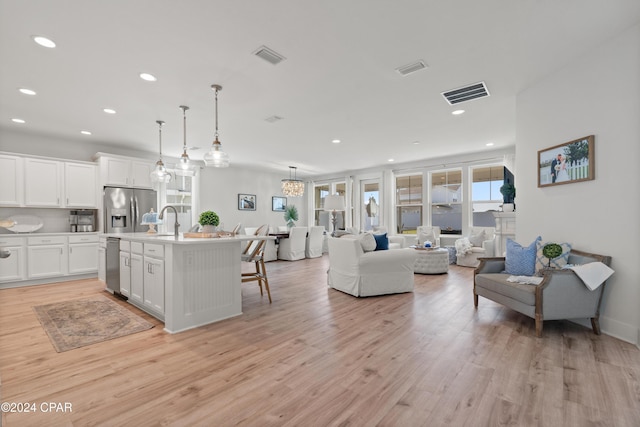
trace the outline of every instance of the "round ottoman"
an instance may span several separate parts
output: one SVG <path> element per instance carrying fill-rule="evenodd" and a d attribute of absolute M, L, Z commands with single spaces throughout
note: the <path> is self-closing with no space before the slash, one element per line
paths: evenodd
<path fill-rule="evenodd" d="M 448 272 L 449 258 L 449 251 L 443 248 L 429 249 L 414 249 L 417 251 L 418 255 L 414 265 L 414 273 L 427 274 L 439 274 Z"/>

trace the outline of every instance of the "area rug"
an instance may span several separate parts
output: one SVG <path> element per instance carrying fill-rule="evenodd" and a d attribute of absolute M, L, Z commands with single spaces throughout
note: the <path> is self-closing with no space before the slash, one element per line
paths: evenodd
<path fill-rule="evenodd" d="M 150 329 L 153 325 L 105 296 L 97 295 L 92 297 L 43 305 L 33 307 L 35 313 L 57 352 L 62 352 L 128 335 Z"/>

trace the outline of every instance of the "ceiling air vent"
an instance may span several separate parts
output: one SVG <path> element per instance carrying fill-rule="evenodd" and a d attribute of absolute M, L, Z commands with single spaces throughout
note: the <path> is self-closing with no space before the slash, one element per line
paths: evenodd
<path fill-rule="evenodd" d="M 264 120 L 270 123 L 274 123 L 278 121 L 283 120 L 283 117 L 275 115 L 272 115 Z"/>
<path fill-rule="evenodd" d="M 442 94 L 446 100 L 450 105 L 453 105 L 479 98 L 485 97 L 490 95 L 488 91 L 484 82 L 480 82 L 468 86 L 444 92 Z"/>
<path fill-rule="evenodd" d="M 427 68 L 426 64 L 421 60 L 398 68 L 396 68 L 396 70 L 400 75 L 405 76 L 423 69 Z"/>
<path fill-rule="evenodd" d="M 276 65 L 285 59 L 285 57 L 272 50 L 265 46 L 262 46 L 252 53 L 260 58 L 274 65 Z"/>

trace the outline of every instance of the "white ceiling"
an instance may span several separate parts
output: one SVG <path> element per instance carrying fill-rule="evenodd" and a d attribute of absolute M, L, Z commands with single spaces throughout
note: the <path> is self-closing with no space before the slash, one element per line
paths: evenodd
<path fill-rule="evenodd" d="M 515 94 L 640 20 L 640 0 L 460 0 L 456 1 L 424 0 L 218 1 L 122 0 L 100 1 L 74 0 L 0 0 L 0 128 L 53 135 L 68 140 L 99 142 L 158 153 L 157 120 L 164 120 L 163 145 L 165 155 L 178 157 L 182 147 L 182 105 L 191 106 L 187 114 L 187 145 L 203 147 L 189 154 L 200 160 L 214 139 L 214 95 L 209 86 L 215 83 L 224 86 L 219 96 L 220 139 L 233 165 L 258 166 L 288 173 L 287 165 L 297 166 L 299 177 L 385 165 L 390 157 L 402 162 L 485 150 L 515 145 Z M 484 80 L 492 96 L 453 107 L 446 103 L 440 92 Z M 251 54 L 263 44 L 287 58 L 275 67 Z M 394 69 L 421 59 L 430 67 L 404 78 Z M 34 44 L 32 35 L 44 35 L 58 43 L 54 50 Z M 138 78 L 139 72 L 153 73 L 159 81 L 151 83 Z M 17 90 L 24 87 L 36 90 L 37 96 L 25 96 Z M 285 118 L 275 123 L 264 121 L 273 114 Z M 115 116 L 101 112 L 106 106 L 118 110 Z M 462 116 L 450 115 L 458 107 L 467 110 Z M 10 122 L 16 116 L 28 122 L 21 125 Z M 91 130 L 92 136 L 81 136 L 80 130 Z"/>

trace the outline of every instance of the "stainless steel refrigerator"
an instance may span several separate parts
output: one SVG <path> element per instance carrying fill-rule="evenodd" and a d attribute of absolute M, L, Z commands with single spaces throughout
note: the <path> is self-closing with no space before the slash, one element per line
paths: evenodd
<path fill-rule="evenodd" d="M 132 232 L 140 232 L 148 230 L 148 226 L 141 226 L 142 216 L 153 208 L 157 213 L 157 192 L 153 190 L 138 189 L 111 187 L 104 187 L 104 215 L 105 233 Z"/>

